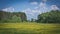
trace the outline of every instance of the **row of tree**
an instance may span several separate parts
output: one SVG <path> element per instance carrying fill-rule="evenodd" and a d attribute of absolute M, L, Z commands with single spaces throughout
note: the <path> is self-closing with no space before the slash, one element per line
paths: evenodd
<path fill-rule="evenodd" d="M 27 18 L 26 14 L 22 12 L 10 12 L 0 11 L 0 22 L 5 22 L 3 23 L 8 22 L 8 23 L 11 22 L 15 22 L 13 23 L 18 22 L 28 21 Z M 31 22 L 35 22 L 34 21 L 38 23 L 60 23 L 60 11 L 58 10 L 53 11 L 55 10 L 52 10 L 52 11 L 44 13 L 38 15 L 38 19 L 36 20 L 32 19 Z M 29 22 L 30 22 L 30 21 L 29 20 Z"/>
<path fill-rule="evenodd" d="M 27 20 L 26 14 L 22 12 L 10 12 L 0 11 L 0 22 L 22 22 Z"/>
<path fill-rule="evenodd" d="M 55 10 L 52 10 L 52 11 L 44 13 L 38 15 L 38 19 L 37 22 L 40 23 L 60 23 L 60 11 L 58 10 L 53 11 Z"/>

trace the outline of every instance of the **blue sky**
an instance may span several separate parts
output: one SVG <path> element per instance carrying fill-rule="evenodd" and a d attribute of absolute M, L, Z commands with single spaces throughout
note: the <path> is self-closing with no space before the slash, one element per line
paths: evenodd
<path fill-rule="evenodd" d="M 19 12 L 19 11 L 27 13 L 26 14 L 28 19 L 35 18 L 33 19 L 37 19 L 38 14 L 39 14 L 52 10 L 60 10 L 60 0 L 0 0 L 0 10 L 12 12 Z"/>

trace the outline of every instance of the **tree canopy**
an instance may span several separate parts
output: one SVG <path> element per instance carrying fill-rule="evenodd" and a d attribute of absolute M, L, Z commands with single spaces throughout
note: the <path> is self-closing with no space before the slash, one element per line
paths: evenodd
<path fill-rule="evenodd" d="M 52 11 L 44 13 L 38 15 L 38 19 L 37 22 L 44 23 L 60 23 L 60 11 L 58 10 L 54 11 L 53 9 Z"/>
<path fill-rule="evenodd" d="M 0 22 L 20 22 L 28 20 L 27 19 L 26 14 L 22 12 L 10 12 L 0 11 Z"/>

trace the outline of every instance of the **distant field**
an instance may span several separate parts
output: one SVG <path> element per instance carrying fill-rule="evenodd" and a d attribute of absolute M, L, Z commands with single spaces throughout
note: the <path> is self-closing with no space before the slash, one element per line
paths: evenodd
<path fill-rule="evenodd" d="M 3 23 L 5 24 L 1 23 L 0 26 L 0 34 L 60 34 L 60 24 L 48 24 L 36 23 Z"/>

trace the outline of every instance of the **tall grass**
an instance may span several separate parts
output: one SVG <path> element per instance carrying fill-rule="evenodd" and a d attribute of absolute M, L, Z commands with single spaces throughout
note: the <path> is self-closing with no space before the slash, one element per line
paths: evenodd
<path fill-rule="evenodd" d="M 1 23 L 0 26 L 0 34 L 60 34 L 60 24 L 47 24 L 37 23 L 33 22 L 35 23 L 3 23 L 5 24 Z"/>

